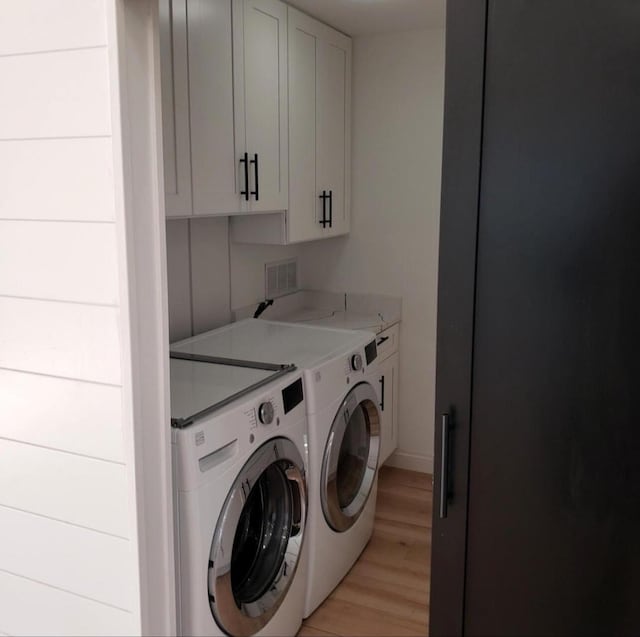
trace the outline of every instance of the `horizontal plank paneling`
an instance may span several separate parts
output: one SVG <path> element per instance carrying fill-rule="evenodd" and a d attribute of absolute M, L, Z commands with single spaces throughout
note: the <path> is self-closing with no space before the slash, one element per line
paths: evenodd
<path fill-rule="evenodd" d="M 100 48 L 19 56 L 0 57 L 0 80 L 2 87 L 0 94 L 0 139 L 110 135 L 110 102 L 108 76 L 107 48 Z"/>
<path fill-rule="evenodd" d="M 132 613 L 108 606 L 7 573 L 0 571 L 0 619 L 3 630 L 13 635 L 40 635 L 45 636 L 72 635 L 85 636 L 132 635 L 136 633 L 136 627 Z"/>
<path fill-rule="evenodd" d="M 129 537 L 126 466 L 119 464 L 101 461 L 6 440 L 0 440 L 0 505 L 38 514 L 122 537 Z"/>
<path fill-rule="evenodd" d="M 124 462 L 122 430 L 121 426 L 122 388 L 12 371 L 0 370 L 0 437 L 119 462 Z"/>
<path fill-rule="evenodd" d="M 133 564 L 130 541 L 77 527 L 64 523 L 6 508 L 0 506 L 0 526 L 4 538 L 11 538 L 5 542 L 0 542 L 0 569 L 130 611 L 134 598 L 133 581 Z"/>
<path fill-rule="evenodd" d="M 0 55 L 7 55 L 102 45 L 106 44 L 105 12 L 104 0 L 42 0 L 1 0 L 0 7 L 2 18 L 0 22 Z"/>
<path fill-rule="evenodd" d="M 118 269 L 115 224 L 89 224 L 76 222 L 0 221 L 0 295 L 28 297 L 113 305 L 118 304 Z"/>
<path fill-rule="evenodd" d="M 114 221 L 114 200 L 112 143 L 110 138 L 76 138 L 72 139 L 60 139 L 5 141 L 0 144 L 0 174 L 2 178 L 2 187 L 0 191 L 0 219 L 32 219 Z"/>
<path fill-rule="evenodd" d="M 120 384 L 121 376 L 118 323 L 118 312 L 116 308 L 0 297 L 0 367 L 105 383 Z"/>

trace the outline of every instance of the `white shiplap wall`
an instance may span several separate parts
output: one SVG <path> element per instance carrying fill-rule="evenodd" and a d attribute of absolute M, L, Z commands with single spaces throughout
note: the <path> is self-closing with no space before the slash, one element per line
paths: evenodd
<path fill-rule="evenodd" d="M 114 12 L 113 0 L 0 0 L 0 269 L 0 635 L 136 634 L 140 632 L 140 604 L 133 476 L 123 436 L 126 403 L 122 386 L 126 361 L 123 333 L 122 248 L 118 242 L 123 233 L 115 207 L 114 153 L 111 102 L 114 57 L 107 27 L 108 11 Z"/>

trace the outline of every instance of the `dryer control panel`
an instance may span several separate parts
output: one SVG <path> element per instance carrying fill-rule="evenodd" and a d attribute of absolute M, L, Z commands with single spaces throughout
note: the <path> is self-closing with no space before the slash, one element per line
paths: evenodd
<path fill-rule="evenodd" d="M 365 352 L 366 362 L 368 366 L 375 361 L 377 357 L 377 348 L 376 339 L 373 339 L 370 343 L 365 346 Z"/>

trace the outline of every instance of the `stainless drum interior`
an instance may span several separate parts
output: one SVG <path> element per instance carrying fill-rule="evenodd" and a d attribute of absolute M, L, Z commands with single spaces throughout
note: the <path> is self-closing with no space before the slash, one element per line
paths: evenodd
<path fill-rule="evenodd" d="M 321 481 L 321 497 L 322 507 L 326 521 L 335 531 L 342 532 L 347 530 L 355 523 L 366 503 L 373 486 L 378 460 L 380 444 L 380 414 L 376 393 L 369 383 L 363 382 L 354 387 L 344 399 L 333 422 L 327 441 L 323 461 Z"/>

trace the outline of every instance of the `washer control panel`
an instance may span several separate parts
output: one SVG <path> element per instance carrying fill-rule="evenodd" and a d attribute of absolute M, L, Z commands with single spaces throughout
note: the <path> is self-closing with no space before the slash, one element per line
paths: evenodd
<path fill-rule="evenodd" d="M 270 401 L 266 401 L 261 403 L 258 409 L 258 417 L 260 422 L 264 425 L 268 425 L 272 423 L 274 419 L 275 411 L 273 403 Z"/>
<path fill-rule="evenodd" d="M 357 353 L 352 355 L 350 359 L 350 367 L 351 371 L 360 371 L 363 366 L 363 360 L 361 354 Z"/>

